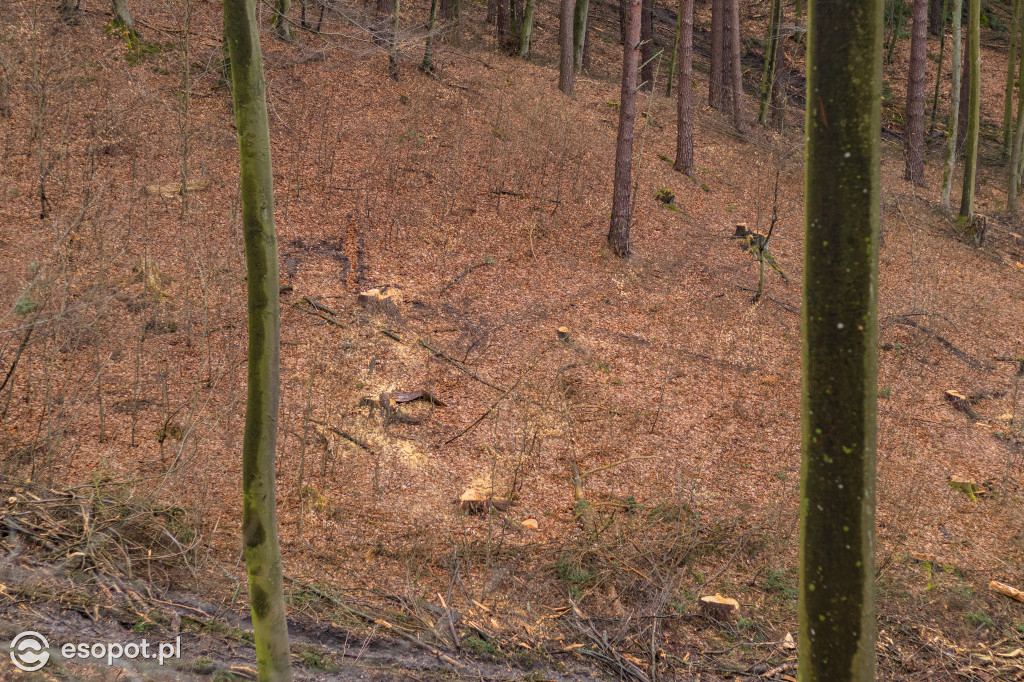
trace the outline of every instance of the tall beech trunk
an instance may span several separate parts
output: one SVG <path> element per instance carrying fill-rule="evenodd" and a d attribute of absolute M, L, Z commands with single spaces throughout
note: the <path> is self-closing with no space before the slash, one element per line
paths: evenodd
<path fill-rule="evenodd" d="M 765 61 L 759 98 L 759 106 L 758 121 L 763 125 L 767 123 L 769 107 L 774 99 L 773 95 L 777 85 L 776 71 L 778 67 L 778 57 L 780 42 L 780 33 L 782 28 L 783 10 L 782 0 L 772 0 L 770 10 L 768 33 L 766 44 Z"/>
<path fill-rule="evenodd" d="M 970 68 L 970 84 L 968 106 L 968 117 L 962 199 L 960 209 L 960 216 L 971 222 L 974 215 L 974 201 L 976 182 L 977 158 L 980 116 L 980 10 L 981 0 L 969 0 L 969 34 L 968 57 Z"/>
<path fill-rule="evenodd" d="M 810 0 L 807 58 L 807 99 L 806 128 L 803 342 L 801 502 L 800 506 L 799 675 L 801 682 L 874 682 L 875 678 L 874 538 L 877 383 L 877 301 L 880 206 L 880 106 L 882 75 L 883 0 Z"/>
<path fill-rule="evenodd" d="M 559 89 L 565 94 L 571 97 L 574 93 L 574 46 L 573 42 L 574 36 L 574 0 L 560 0 L 559 34 L 560 57 L 559 80 Z"/>
<path fill-rule="evenodd" d="M 958 155 L 957 151 L 959 127 L 958 123 L 961 98 L 961 71 L 960 67 L 961 53 L 961 32 L 962 0 L 953 0 L 952 23 L 952 75 L 950 119 L 947 127 L 948 135 L 946 155 L 943 176 L 943 184 L 940 197 L 940 206 L 947 214 L 951 209 L 951 193 L 952 181 Z"/>
<path fill-rule="evenodd" d="M 240 190 L 248 292 L 248 325 L 247 396 L 242 454 L 243 513 L 242 530 L 259 679 L 285 682 L 292 679 L 290 652 L 282 583 L 282 570 L 276 513 L 275 457 L 279 400 L 279 287 L 273 192 L 273 177 L 265 85 L 258 26 L 255 16 L 256 0 L 224 0 L 225 38 L 229 46 L 233 86 L 232 91 L 240 161 Z"/>
<path fill-rule="evenodd" d="M 275 0 L 275 32 L 278 38 L 288 41 L 292 40 L 289 16 L 291 5 L 291 0 Z"/>
<path fill-rule="evenodd" d="M 126 29 L 132 36 L 137 37 L 138 33 L 136 29 L 128 8 L 126 0 L 112 0 L 112 10 L 114 21 Z"/>
<path fill-rule="evenodd" d="M 624 258 L 630 256 L 630 242 L 631 204 L 630 200 L 636 95 L 637 89 L 641 12 L 641 0 L 624 0 L 627 4 L 626 37 L 624 48 L 614 176 L 612 216 L 607 240 L 610 248 L 615 255 Z"/>
<path fill-rule="evenodd" d="M 679 49 L 677 87 L 677 125 L 676 154 L 674 169 L 692 177 L 694 170 L 692 106 L 693 5 L 695 0 L 680 0 L 679 11 Z"/>
<path fill-rule="evenodd" d="M 536 0 L 527 0 L 525 5 L 524 16 L 519 37 L 518 54 L 521 58 L 525 59 L 529 57 L 531 46 L 532 31 L 534 22 Z"/>
<path fill-rule="evenodd" d="M 906 106 L 905 165 L 905 178 L 920 186 L 925 186 L 924 171 L 924 134 L 925 76 L 927 41 L 927 20 L 928 0 L 914 0 L 912 20 L 911 49 Z"/>
<path fill-rule="evenodd" d="M 653 86 L 654 72 L 653 56 L 654 52 L 653 31 L 653 11 L 652 0 L 642 0 L 641 33 L 641 43 L 640 60 L 641 64 L 639 89 L 646 92 L 650 92 Z"/>
<path fill-rule="evenodd" d="M 583 59 L 587 35 L 589 7 L 589 0 L 575 0 L 573 31 L 574 61 L 574 72 L 578 74 L 582 72 L 583 68 Z M 528 0 L 528 2 L 535 2 L 535 0 Z"/>
<path fill-rule="evenodd" d="M 739 13 L 739 0 L 730 0 L 730 44 L 731 78 L 733 112 L 734 124 L 737 130 L 741 132 L 745 132 L 744 111 L 744 97 L 742 77 L 740 24 Z"/>
<path fill-rule="evenodd" d="M 1024 4 L 1021 0 L 1014 0 L 1012 24 L 1010 28 L 1010 37 L 1008 61 L 1004 100 L 1003 139 L 1003 153 L 1005 157 L 1011 156 L 1011 147 L 1013 108 L 1013 102 L 1016 66 L 1020 41 L 1022 8 Z"/>
<path fill-rule="evenodd" d="M 725 0 L 711 0 L 711 45 L 708 104 L 712 108 L 721 109 L 725 98 L 724 87 L 725 60 L 724 19 Z"/>
<path fill-rule="evenodd" d="M 957 150 L 959 154 L 963 152 L 963 145 L 966 140 L 967 127 L 968 121 L 968 109 L 967 105 L 971 84 L 971 78 L 969 54 L 970 54 L 972 38 L 969 29 L 965 37 L 965 42 L 963 52 L 962 69 L 960 81 L 961 85 L 960 96 L 961 105 L 958 123 L 958 136 L 961 141 L 961 147 Z"/>
<path fill-rule="evenodd" d="M 1018 207 L 1017 203 L 1018 193 L 1021 182 L 1021 170 L 1022 152 L 1024 152 L 1024 87 L 1018 87 L 1017 111 L 1010 166 L 1008 171 L 1007 206 L 1008 210 L 1015 212 Z M 1021 60 L 1021 69 L 1018 73 L 1018 79 L 1024 72 L 1024 60 Z"/>

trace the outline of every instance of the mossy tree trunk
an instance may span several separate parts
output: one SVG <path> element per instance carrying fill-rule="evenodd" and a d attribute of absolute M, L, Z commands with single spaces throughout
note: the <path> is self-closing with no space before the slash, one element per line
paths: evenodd
<path fill-rule="evenodd" d="M 694 170 L 692 104 L 692 70 L 693 8 L 694 0 L 680 0 L 679 11 L 679 32 L 680 52 L 678 60 L 677 93 L 677 142 L 674 169 L 692 177 Z"/>
<path fill-rule="evenodd" d="M 631 203 L 630 199 L 633 143 L 638 72 L 641 13 L 641 0 L 624 0 L 626 4 L 626 35 L 624 50 L 614 176 L 612 216 L 608 237 L 608 244 L 614 254 L 623 258 L 630 256 L 629 240 L 631 217 Z"/>
<path fill-rule="evenodd" d="M 1007 202 L 1007 208 L 1011 211 L 1016 211 L 1018 207 L 1018 194 L 1021 183 L 1021 164 L 1024 153 L 1024 87 L 1018 87 L 1017 112 L 1013 139 L 1010 165 L 1008 173 Z M 1024 75 L 1024 59 L 1022 58 L 1018 77 L 1020 81 Z"/>
<path fill-rule="evenodd" d="M 137 37 L 138 33 L 136 29 L 132 18 L 128 8 L 126 0 L 111 0 L 112 12 L 115 23 L 119 24 L 128 31 L 131 36 Z"/>
<path fill-rule="evenodd" d="M 802 456 L 800 522 L 799 677 L 802 682 L 866 682 L 875 680 L 874 538 L 877 371 L 877 272 L 880 207 L 880 111 L 884 0 L 811 0 L 808 13 L 807 94 L 806 120 L 804 305 L 803 310 Z"/>
<path fill-rule="evenodd" d="M 968 116 L 962 197 L 959 215 L 969 222 L 973 220 L 976 181 L 980 112 L 980 10 L 981 0 L 969 0 L 969 34 L 968 59 L 970 63 L 970 83 L 968 105 Z"/>
<path fill-rule="evenodd" d="M 928 0 L 914 0 L 912 19 L 911 50 L 906 103 L 905 167 L 905 179 L 911 181 L 920 186 L 925 186 L 924 171 L 924 123 L 927 35 Z"/>
<path fill-rule="evenodd" d="M 240 160 L 240 189 L 248 291 L 248 386 L 242 454 L 243 504 L 243 539 L 259 678 L 268 681 L 292 680 L 291 661 L 282 583 L 282 568 L 276 514 L 275 456 L 279 399 L 279 288 L 273 193 L 272 166 L 264 75 L 254 0 L 225 0 L 225 37 L 229 47 L 233 86 L 232 90 Z"/>
<path fill-rule="evenodd" d="M 574 72 L 578 74 L 582 72 L 583 66 L 583 57 L 587 34 L 588 19 L 589 11 L 589 0 L 575 0 L 573 33 L 574 31 Z M 528 0 L 528 2 L 535 4 L 535 0 Z"/>
<path fill-rule="evenodd" d="M 1024 7 L 1022 0 L 1014 0 L 1012 23 L 1010 29 L 1010 37 L 1008 63 L 1004 99 L 1003 140 L 1003 154 L 1008 158 L 1011 154 L 1011 147 L 1013 108 L 1013 100 L 1017 58 L 1020 41 L 1022 7 Z"/>
<path fill-rule="evenodd" d="M 947 214 L 951 209 L 951 191 L 953 175 L 957 159 L 958 127 L 960 105 L 961 85 L 961 72 L 960 68 L 961 52 L 961 30 L 962 0 L 953 0 L 952 23 L 952 75 L 950 116 L 947 128 L 948 136 L 943 178 L 943 184 L 940 197 L 940 206 Z"/>
<path fill-rule="evenodd" d="M 288 42 L 292 39 L 289 17 L 291 6 L 291 0 L 275 0 L 275 33 L 277 37 Z"/>

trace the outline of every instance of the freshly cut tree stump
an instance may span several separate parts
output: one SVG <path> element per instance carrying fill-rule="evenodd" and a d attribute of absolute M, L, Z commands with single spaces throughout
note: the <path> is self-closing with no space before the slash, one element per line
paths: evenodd
<path fill-rule="evenodd" d="M 405 324 L 397 307 L 396 302 L 397 298 L 394 291 L 390 290 L 383 291 L 375 288 L 360 293 L 358 296 L 360 303 L 369 311 L 375 313 L 380 312 L 400 323 Z"/>
<path fill-rule="evenodd" d="M 966 414 L 973 420 L 980 420 L 980 416 L 971 405 L 969 399 L 964 395 L 958 392 L 951 390 L 947 390 L 945 394 L 946 400 L 956 409 Z"/>
<path fill-rule="evenodd" d="M 699 607 L 702 614 L 719 621 L 727 621 L 739 611 L 739 604 L 735 599 L 724 597 L 717 593 L 713 595 L 701 597 L 699 601 Z"/>
<path fill-rule="evenodd" d="M 557 330 L 557 337 L 559 341 L 568 342 L 570 337 L 568 327 L 559 327 Z"/>
<path fill-rule="evenodd" d="M 1018 589 L 1004 583 L 993 580 L 989 584 L 989 589 L 994 592 L 998 593 L 1020 602 L 1024 602 L 1024 592 Z"/>

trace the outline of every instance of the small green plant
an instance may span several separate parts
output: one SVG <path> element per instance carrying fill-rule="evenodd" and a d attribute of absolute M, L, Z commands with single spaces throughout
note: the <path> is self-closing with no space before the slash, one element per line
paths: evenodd
<path fill-rule="evenodd" d="M 664 204 L 669 205 L 674 204 L 676 197 L 673 191 L 667 188 L 662 188 L 656 191 L 655 198 L 656 200 Z"/>
<path fill-rule="evenodd" d="M 709 193 L 711 191 L 710 187 L 707 183 L 703 182 L 702 181 L 701 186 L 702 191 Z"/>
<path fill-rule="evenodd" d="M 329 672 L 337 670 L 337 665 L 324 658 L 321 651 L 312 646 L 307 646 L 299 650 L 298 654 L 304 666 L 311 671 L 316 672 Z"/>
<path fill-rule="evenodd" d="M 581 585 L 590 581 L 593 577 L 593 573 L 584 566 L 579 558 L 569 553 L 564 553 L 556 559 L 555 570 L 555 575 L 560 580 L 575 585 Z"/>
<path fill-rule="evenodd" d="M 983 610 L 979 609 L 979 610 L 966 613 L 965 618 L 970 624 L 979 628 L 990 629 L 994 625 L 992 618 Z"/>
<path fill-rule="evenodd" d="M 788 599 L 795 599 L 798 594 L 796 582 L 785 570 L 779 569 L 770 569 L 767 574 L 765 582 L 766 590 L 779 596 Z"/>
<path fill-rule="evenodd" d="M 14 313 L 20 317 L 24 317 L 34 311 L 36 306 L 29 292 L 26 292 L 18 299 L 14 306 Z"/>
<path fill-rule="evenodd" d="M 880 399 L 889 400 L 891 397 L 892 390 L 891 386 L 886 385 L 879 388 L 878 392 L 878 396 Z"/>

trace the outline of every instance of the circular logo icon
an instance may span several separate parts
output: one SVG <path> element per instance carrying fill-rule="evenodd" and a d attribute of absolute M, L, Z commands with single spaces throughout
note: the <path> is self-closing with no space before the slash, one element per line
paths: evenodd
<path fill-rule="evenodd" d="M 50 655 L 48 651 L 49 645 L 47 639 L 39 633 L 32 631 L 25 631 L 15 636 L 10 645 L 10 656 L 14 665 L 21 670 L 29 672 L 38 670 L 44 666 L 48 660 Z"/>

